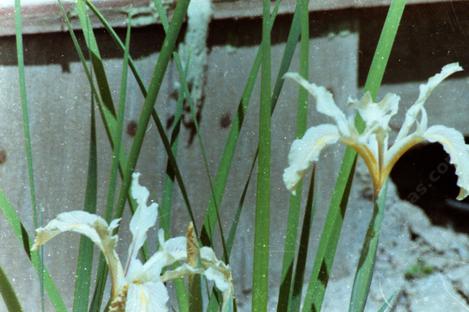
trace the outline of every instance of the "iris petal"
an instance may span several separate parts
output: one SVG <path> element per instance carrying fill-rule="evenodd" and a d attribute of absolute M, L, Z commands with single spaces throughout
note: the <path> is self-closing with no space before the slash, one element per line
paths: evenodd
<path fill-rule="evenodd" d="M 165 286 L 162 282 L 148 282 L 144 283 L 134 283 L 129 286 L 127 298 L 125 312 L 167 312 L 168 310 L 167 304 L 169 297 L 167 290 Z"/>
<path fill-rule="evenodd" d="M 36 236 L 34 244 L 32 248 L 33 250 L 46 243 L 59 234 L 65 232 L 73 232 L 87 236 L 92 241 L 100 248 L 104 255 L 111 272 L 113 281 L 113 291 L 117 292 L 119 288 L 124 282 L 124 276 L 122 266 L 115 251 L 117 241 L 117 237 L 112 234 L 114 227 L 117 226 L 117 221 L 113 221 L 110 226 L 102 217 L 83 211 L 72 211 L 59 214 L 56 218 L 51 221 L 44 227 L 36 229 Z"/>
<path fill-rule="evenodd" d="M 317 111 L 330 117 L 334 119 L 342 135 L 349 136 L 351 135 L 349 124 L 345 115 L 336 104 L 331 93 L 325 88 L 309 82 L 303 78 L 297 73 L 288 73 L 284 75 L 285 78 L 289 78 L 297 82 L 304 88 L 316 99 Z"/>
<path fill-rule="evenodd" d="M 398 106 L 400 99 L 398 95 L 391 93 L 386 94 L 384 98 L 379 102 L 375 103 L 372 99 L 370 92 L 366 92 L 364 96 L 359 100 L 349 100 L 352 107 L 357 110 L 364 121 L 366 125 L 365 133 L 369 133 L 374 131 L 378 128 L 385 130 L 389 130 L 389 122 L 391 118 L 396 114 L 398 110 Z"/>
<path fill-rule="evenodd" d="M 419 95 L 416 101 L 408 110 L 403 124 L 396 138 L 396 142 L 397 141 L 407 136 L 411 129 L 414 124 L 418 123 L 418 129 L 422 130 L 424 131 L 427 127 L 427 123 L 426 112 L 424 106 L 425 102 L 431 94 L 434 89 L 445 79 L 449 76 L 456 72 L 463 70 L 459 63 L 452 63 L 443 67 L 440 72 L 433 76 L 428 79 L 427 83 L 419 85 Z M 417 120 L 418 114 L 422 113 L 420 121 Z"/>
<path fill-rule="evenodd" d="M 137 257 L 138 252 L 143 245 L 147 237 L 147 232 L 156 222 L 158 214 L 158 204 L 153 203 L 147 207 L 147 203 L 149 196 L 149 191 L 144 187 L 140 185 L 138 181 L 140 174 L 135 172 L 132 176 L 133 180 L 132 181 L 131 192 L 132 196 L 137 202 L 138 206 L 131 220 L 129 225 L 133 238 L 130 246 L 129 247 L 128 263 Z"/>
<path fill-rule="evenodd" d="M 308 129 L 302 138 L 294 141 L 291 147 L 288 158 L 289 166 L 284 171 L 283 176 L 283 180 L 288 190 L 292 191 L 293 193 L 296 186 L 303 177 L 312 164 L 318 160 L 321 150 L 327 145 L 337 143 L 340 137 L 338 129 L 335 125 L 325 124 Z"/>
<path fill-rule="evenodd" d="M 456 174 L 458 177 L 457 184 L 460 188 L 460 192 L 457 198 L 458 200 L 462 200 L 469 195 L 469 154 L 468 145 L 466 145 L 463 135 L 455 129 L 439 125 L 435 125 L 427 129 L 423 135 L 425 139 L 432 143 L 437 142 L 441 144 L 450 157 L 450 163 L 454 165 L 456 169 Z"/>

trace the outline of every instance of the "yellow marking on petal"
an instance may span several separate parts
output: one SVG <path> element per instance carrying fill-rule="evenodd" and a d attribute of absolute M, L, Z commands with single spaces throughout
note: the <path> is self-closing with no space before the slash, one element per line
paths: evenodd
<path fill-rule="evenodd" d="M 349 138 L 343 138 L 343 137 L 339 140 L 343 143 L 353 148 L 362 158 L 365 162 L 370 174 L 375 192 L 378 193 L 380 188 L 381 189 L 379 168 L 377 159 L 374 156 L 371 150 L 366 146 L 362 144 L 357 143 L 356 141 Z"/>
<path fill-rule="evenodd" d="M 139 293 L 139 299 L 141 308 L 142 307 L 147 307 L 149 306 L 149 302 L 148 297 L 145 291 L 141 290 Z"/>

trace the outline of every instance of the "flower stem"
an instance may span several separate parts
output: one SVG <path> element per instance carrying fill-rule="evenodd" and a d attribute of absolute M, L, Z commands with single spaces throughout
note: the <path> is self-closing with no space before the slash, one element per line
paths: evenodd
<path fill-rule="evenodd" d="M 366 234 L 358 264 L 357 270 L 355 275 L 349 308 L 349 312 L 360 312 L 364 311 L 365 306 L 371 284 L 376 257 L 379 238 L 384 211 L 385 199 L 387 189 L 386 184 L 377 198 L 375 197 L 372 217 Z"/>

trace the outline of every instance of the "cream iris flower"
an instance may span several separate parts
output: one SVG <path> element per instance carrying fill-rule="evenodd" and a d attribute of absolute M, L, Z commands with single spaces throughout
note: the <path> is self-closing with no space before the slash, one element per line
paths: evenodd
<path fill-rule="evenodd" d="M 123 267 L 116 252 L 118 237 L 112 233 L 119 224 L 119 220 L 113 220 L 109 225 L 102 217 L 82 211 L 74 211 L 61 213 L 44 227 L 36 230 L 36 238 L 32 248 L 36 249 L 62 232 L 70 231 L 85 235 L 95 243 L 103 253 L 111 275 L 112 289 L 110 311 L 119 311 L 134 312 L 148 311 L 161 312 L 168 311 L 167 304 L 169 297 L 164 283 L 186 275 L 201 274 L 208 280 L 214 282 L 215 287 L 223 293 L 223 312 L 232 311 L 232 303 L 233 289 L 231 272 L 229 266 L 217 259 L 213 250 L 207 247 L 198 248 L 192 225 L 189 227 L 187 237 L 176 237 L 168 240 L 164 240 L 164 232 L 161 228 L 158 233 L 159 249 L 143 264 L 138 258 L 138 253 L 147 238 L 147 231 L 156 224 L 158 213 L 158 206 L 155 202 L 148 206 L 149 191 L 138 183 L 139 174 L 134 172 L 130 195 L 137 201 L 138 206 L 130 222 L 130 230 L 133 238 L 128 250 L 127 261 Z"/>
<path fill-rule="evenodd" d="M 289 166 L 284 170 L 283 179 L 286 187 L 294 193 L 295 187 L 312 164 L 318 160 L 321 150 L 327 145 L 340 142 L 354 148 L 364 160 L 372 177 L 375 194 L 378 194 L 383 184 L 389 175 L 392 168 L 401 156 L 412 147 L 421 142 L 427 141 L 432 143 L 437 142 L 441 144 L 450 157 L 450 162 L 455 166 L 458 177 L 457 183 L 460 188 L 460 192 L 457 198 L 462 201 L 469 193 L 469 145 L 465 144 L 463 135 L 455 129 L 439 125 L 428 127 L 427 116 L 424 104 L 436 86 L 453 73 L 463 70 L 458 63 L 452 63 L 443 67 L 440 73 L 433 76 L 424 84 L 420 85 L 418 98 L 406 113 L 404 122 L 391 147 L 388 143 L 390 130 L 389 125 L 390 119 L 397 113 L 400 97 L 392 93 L 387 94 L 380 102 L 374 103 L 368 92 L 359 100 L 349 99 L 349 103 L 361 116 L 365 124 L 364 132 L 360 132 L 356 129 L 353 116 L 347 118 L 335 103 L 332 94 L 324 88 L 308 82 L 296 73 L 289 73 L 284 76 L 293 79 L 303 87 L 316 99 L 317 111 L 333 118 L 336 124 L 324 124 L 309 128 L 302 138 L 294 141 L 291 147 L 288 158 Z"/>

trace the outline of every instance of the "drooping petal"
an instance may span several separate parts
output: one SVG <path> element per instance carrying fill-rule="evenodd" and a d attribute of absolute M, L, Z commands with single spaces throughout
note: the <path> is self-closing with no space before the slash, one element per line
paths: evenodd
<path fill-rule="evenodd" d="M 175 261 L 181 261 L 187 258 L 187 244 L 186 237 L 182 236 L 176 237 L 171 238 L 167 240 L 164 240 L 164 232 L 161 228 L 158 233 L 159 243 L 159 250 L 164 252 Z"/>
<path fill-rule="evenodd" d="M 165 286 L 162 282 L 146 282 L 142 283 L 132 283 L 129 285 L 125 312 L 164 312 L 168 311 L 167 303 L 169 299 L 169 295 Z"/>
<path fill-rule="evenodd" d="M 288 158 L 289 166 L 284 171 L 283 176 L 283 180 L 288 190 L 292 191 L 293 194 L 296 186 L 303 177 L 305 173 L 311 166 L 315 162 L 319 159 L 320 152 L 326 145 L 338 142 L 340 135 L 336 126 L 329 124 L 324 124 L 308 129 L 303 137 L 294 141 L 291 147 Z"/>
<path fill-rule="evenodd" d="M 284 78 L 289 78 L 297 82 L 304 88 L 316 99 L 317 111 L 328 116 L 332 117 L 336 122 L 338 128 L 342 134 L 346 136 L 350 136 L 349 124 L 345 115 L 336 104 L 331 93 L 325 88 L 309 82 L 302 77 L 297 73 L 288 73 L 284 75 Z"/>
<path fill-rule="evenodd" d="M 113 283 L 113 292 L 117 292 L 124 282 L 122 266 L 119 260 L 115 250 L 117 242 L 117 236 L 112 235 L 113 230 L 118 224 L 118 220 L 114 220 L 109 227 L 105 220 L 97 215 L 82 211 L 70 211 L 61 213 L 44 227 L 36 229 L 36 236 L 34 244 L 32 248 L 34 250 L 43 245 L 59 234 L 65 232 L 75 232 L 86 236 L 100 248 L 104 255 L 110 270 Z"/>
<path fill-rule="evenodd" d="M 225 273 L 210 266 L 203 274 L 206 279 L 210 281 L 214 282 L 215 286 L 223 295 L 223 302 L 221 312 L 226 312 L 234 310 L 232 306 L 233 286 L 231 280 L 228 279 Z"/>
<path fill-rule="evenodd" d="M 411 129 L 414 124 L 418 123 L 419 130 L 424 131 L 427 127 L 426 114 L 424 106 L 425 102 L 431 94 L 434 89 L 445 79 L 449 76 L 456 72 L 464 70 L 458 63 L 452 63 L 443 67 L 440 72 L 433 76 L 428 79 L 427 83 L 420 85 L 419 90 L 419 95 L 416 101 L 408 110 L 403 124 L 396 138 L 396 141 L 403 139 L 403 137 L 407 136 Z M 417 121 L 418 113 L 422 114 L 421 120 Z"/>
<path fill-rule="evenodd" d="M 161 273 L 165 267 L 169 266 L 179 261 L 183 261 L 187 258 L 186 245 L 186 237 L 178 237 L 172 238 L 166 241 L 164 239 L 164 231 L 160 229 L 158 237 L 159 239 L 159 250 L 150 257 L 143 266 L 141 276 L 146 275 L 145 279 L 148 280 L 159 281 Z"/>
<path fill-rule="evenodd" d="M 202 274 L 204 270 L 204 269 L 200 267 L 198 268 L 193 267 L 186 263 L 184 263 L 172 270 L 166 270 L 162 276 L 161 275 L 161 280 L 162 282 L 166 282 L 174 280 L 180 278 L 197 274 Z"/>
<path fill-rule="evenodd" d="M 217 289 L 221 291 L 222 292 L 230 291 L 231 285 L 229 281 L 228 282 L 224 274 L 218 270 L 214 269 L 213 267 L 209 267 L 204 273 L 205 278 L 210 281 L 214 282 Z"/>
<path fill-rule="evenodd" d="M 203 273 L 204 277 L 208 280 L 213 282 L 218 290 L 223 293 L 223 297 L 222 312 L 227 311 L 232 311 L 232 299 L 234 292 L 233 287 L 232 276 L 230 267 L 216 257 L 215 253 L 212 248 L 206 247 L 201 247 L 200 252 L 203 266 L 207 269 Z"/>
<path fill-rule="evenodd" d="M 450 157 L 450 163 L 454 165 L 456 169 L 456 174 L 458 177 L 457 184 L 460 188 L 460 192 L 457 198 L 458 200 L 462 200 L 469 195 L 469 146 L 465 144 L 463 135 L 455 129 L 439 125 L 437 125 L 429 128 L 422 136 L 431 143 L 437 142 L 441 144 Z"/>
<path fill-rule="evenodd" d="M 103 250 L 103 246 L 100 235 L 97 230 L 97 227 L 104 229 L 108 228 L 107 222 L 99 216 L 82 211 L 72 211 L 61 213 L 44 227 L 38 228 L 36 231 L 36 238 L 33 247 L 35 249 L 40 246 L 43 245 L 62 232 L 71 231 L 87 236 L 91 240 Z"/>
<path fill-rule="evenodd" d="M 156 222 L 158 214 L 158 204 L 153 203 L 147 207 L 147 202 L 149 197 L 149 193 L 148 189 L 140 185 L 138 181 L 140 174 L 135 172 L 132 176 L 131 195 L 137 201 L 138 206 L 131 220 L 129 226 L 133 237 L 130 247 L 129 245 L 128 264 L 137 257 L 138 252 L 143 245 L 147 237 L 147 232 Z"/>

